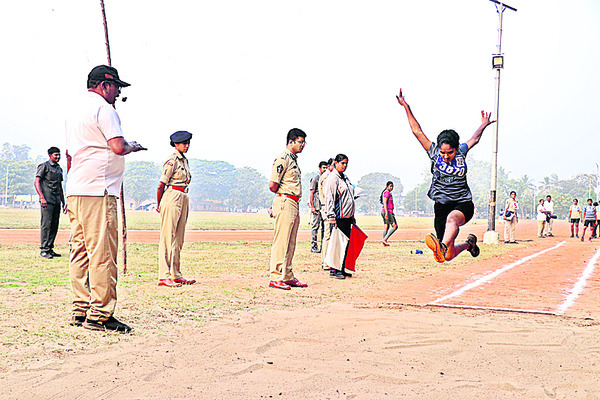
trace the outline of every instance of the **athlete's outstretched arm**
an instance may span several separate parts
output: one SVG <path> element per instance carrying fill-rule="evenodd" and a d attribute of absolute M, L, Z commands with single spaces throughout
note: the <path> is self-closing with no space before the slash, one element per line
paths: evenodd
<path fill-rule="evenodd" d="M 431 147 L 432 141 L 428 139 L 422 130 L 420 124 L 418 123 L 411 110 L 410 107 L 404 98 L 402 93 L 402 89 L 400 89 L 398 96 L 396 96 L 399 104 L 403 106 L 406 112 L 411 129 L 413 133 L 424 149 L 428 152 Z"/>
<path fill-rule="evenodd" d="M 466 143 L 470 149 L 477 144 L 480 140 L 484 130 L 488 126 L 497 121 L 490 121 L 491 116 L 491 112 L 487 113 L 482 110 L 481 113 L 481 117 L 482 121 L 480 125 L 473 135 L 471 139 L 469 139 Z"/>

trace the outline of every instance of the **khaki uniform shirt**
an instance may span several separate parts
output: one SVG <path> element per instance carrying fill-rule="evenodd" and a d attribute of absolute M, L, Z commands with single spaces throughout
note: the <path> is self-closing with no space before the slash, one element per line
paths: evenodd
<path fill-rule="evenodd" d="M 320 200 L 322 205 L 326 205 L 327 204 L 325 198 L 325 190 L 324 185 L 325 187 L 325 181 L 331 172 L 328 168 L 320 177 L 319 179 L 318 188 Z"/>
<path fill-rule="evenodd" d="M 280 184 L 277 193 L 286 194 L 301 197 L 302 193 L 301 180 L 301 172 L 297 162 L 297 156 L 295 155 L 287 149 L 276 158 L 273 164 L 270 181 Z"/>
<path fill-rule="evenodd" d="M 162 174 L 159 181 L 168 186 L 182 186 L 187 187 L 191 180 L 191 173 L 187 159 L 183 154 L 176 150 L 164 164 L 162 170 Z"/>

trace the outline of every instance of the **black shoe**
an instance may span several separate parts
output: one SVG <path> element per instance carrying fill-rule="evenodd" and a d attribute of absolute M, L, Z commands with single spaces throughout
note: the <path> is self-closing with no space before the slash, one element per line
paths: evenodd
<path fill-rule="evenodd" d="M 573 238 L 575 236 L 573 234 L 569 237 Z"/>
<path fill-rule="evenodd" d="M 87 318 L 83 324 L 83 327 L 90 330 L 103 331 L 114 331 L 126 333 L 130 332 L 132 328 L 127 325 L 120 322 L 115 318 L 111 316 L 108 320 L 104 321 L 93 321 Z"/>
<path fill-rule="evenodd" d="M 40 254 L 40 256 L 48 259 L 52 259 L 53 257 L 53 256 L 50 252 L 42 251 Z"/>
<path fill-rule="evenodd" d="M 344 271 L 341 273 L 346 277 L 352 277 L 352 274 L 350 273 L 348 273 Z"/>
<path fill-rule="evenodd" d="M 335 277 L 337 273 L 337 271 L 336 270 L 331 268 L 329 271 L 330 272 L 329 276 L 331 277 Z"/>
<path fill-rule="evenodd" d="M 75 326 L 82 326 L 85 321 L 86 321 L 86 316 L 83 316 L 73 315 L 71 319 L 70 325 Z"/>
<path fill-rule="evenodd" d="M 49 253 L 54 257 L 61 257 L 61 254 L 57 253 L 52 250 L 48 251 L 48 253 Z"/>
<path fill-rule="evenodd" d="M 470 244 L 469 245 L 468 252 L 473 256 L 471 257 L 476 257 L 480 254 L 480 250 L 476 243 L 477 243 L 477 238 L 474 234 L 469 234 L 466 242 Z"/>
<path fill-rule="evenodd" d="M 311 248 L 311 252 L 314 253 L 321 253 L 321 250 L 317 248 Z"/>
<path fill-rule="evenodd" d="M 339 271 L 335 274 L 335 278 L 338 279 L 346 279 L 346 275 L 343 272 Z"/>

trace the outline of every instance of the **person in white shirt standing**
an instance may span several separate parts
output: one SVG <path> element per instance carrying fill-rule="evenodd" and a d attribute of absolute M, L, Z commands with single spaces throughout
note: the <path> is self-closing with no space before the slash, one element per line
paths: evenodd
<path fill-rule="evenodd" d="M 544 207 L 548 213 L 549 214 L 554 214 L 554 209 L 553 211 L 554 204 L 551 199 L 551 195 L 547 195 L 546 199 L 544 202 Z M 549 237 L 553 237 L 552 229 L 553 227 L 554 218 L 550 218 L 545 225 L 545 234 Z"/>
<path fill-rule="evenodd" d="M 546 217 L 549 212 L 545 209 L 544 205 L 544 201 L 545 200 L 541 199 L 539 200 L 539 204 L 537 207 L 537 214 L 536 218 L 537 222 L 537 237 L 539 238 L 543 238 L 547 236 L 544 233 L 544 228 L 546 224 Z"/>
<path fill-rule="evenodd" d="M 123 136 L 119 117 L 114 108 L 114 104 L 122 88 L 131 85 L 119 79 L 117 70 L 109 66 L 101 65 L 92 69 L 88 76 L 87 84 L 88 92 L 74 103 L 70 110 L 70 116 L 66 122 L 67 158 L 67 206 L 71 227 L 71 248 L 69 266 L 72 290 L 74 297 L 71 325 L 80 326 L 91 330 L 129 332 L 131 328 L 115 319 L 113 315 L 116 307 L 117 262 L 118 242 L 117 219 L 117 200 L 123 180 L 125 162 L 123 155 L 146 149 L 135 142 L 127 142 Z"/>
<path fill-rule="evenodd" d="M 515 232 L 518 221 L 517 211 L 519 207 L 518 206 L 518 202 L 516 199 L 516 191 L 511 191 L 509 196 L 511 197 L 506 201 L 505 208 L 504 217 L 505 221 L 504 238 L 506 244 L 513 243 L 517 243 L 515 240 Z"/>

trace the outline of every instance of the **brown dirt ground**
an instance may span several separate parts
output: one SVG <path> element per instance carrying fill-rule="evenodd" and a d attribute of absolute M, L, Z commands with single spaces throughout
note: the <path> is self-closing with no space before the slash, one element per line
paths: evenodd
<path fill-rule="evenodd" d="M 564 315 L 509 312 L 495 310 L 433 307 L 426 305 L 517 260 L 566 241 L 562 246 L 524 263 L 471 290 L 443 302 L 455 306 L 503 308 L 556 312 L 598 249 L 598 241 L 582 243 L 569 237 L 568 226 L 563 220 L 555 222 L 555 238 L 535 239 L 535 221 L 520 221 L 516 239 L 525 242 L 503 256 L 421 276 L 381 282 L 375 286 L 361 285 L 360 271 L 351 280 L 333 282 L 315 270 L 301 276 L 311 284 L 306 290 L 322 295 L 344 284 L 355 288 L 353 296 L 346 301 L 323 304 L 294 303 L 293 293 L 272 290 L 272 303 L 258 304 L 253 310 L 235 313 L 201 328 L 180 328 L 175 324 L 162 335 L 140 335 L 104 346 L 57 358 L 50 355 L 0 374 L 1 399 L 399 399 L 600 399 L 599 314 L 600 272 L 595 268 L 582 293 Z M 186 240 L 271 240 L 271 231 L 187 231 Z M 0 243 L 37 243 L 38 232 L 0 231 Z M 156 241 L 158 232 L 129 231 L 129 242 Z M 394 240 L 420 240 L 428 230 L 405 230 L 396 233 Z M 480 236 L 485 227 L 470 225 L 461 230 L 461 237 L 472 231 Z M 367 232 L 371 238 L 379 238 L 380 231 Z M 301 239 L 307 238 L 308 231 L 301 231 Z"/>

